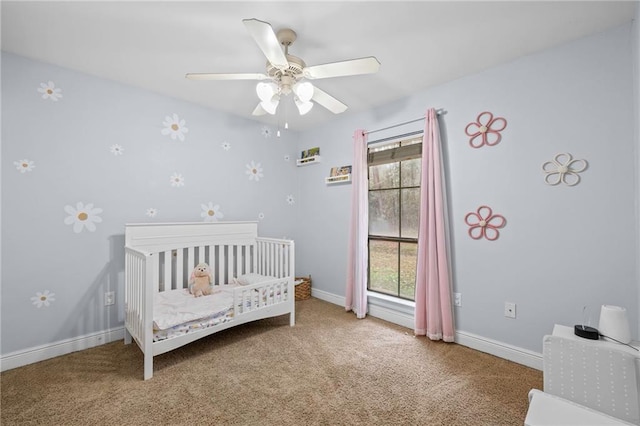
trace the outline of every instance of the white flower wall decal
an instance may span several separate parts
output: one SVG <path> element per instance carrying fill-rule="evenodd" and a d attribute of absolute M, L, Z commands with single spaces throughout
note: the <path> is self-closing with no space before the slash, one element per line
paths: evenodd
<path fill-rule="evenodd" d="M 118 144 L 115 144 L 110 147 L 110 149 L 111 153 L 115 156 L 122 155 L 124 150 L 122 146 Z"/>
<path fill-rule="evenodd" d="M 220 205 L 214 205 L 211 201 L 207 204 L 201 204 L 202 209 L 201 216 L 205 222 L 217 222 L 225 216 L 220 209 Z"/>
<path fill-rule="evenodd" d="M 249 176 L 249 180 L 255 180 L 256 182 L 260 180 L 260 179 L 264 177 L 263 170 L 261 164 L 262 163 L 255 163 L 252 159 L 251 163 L 247 164 L 245 173 Z"/>
<path fill-rule="evenodd" d="M 36 90 L 41 93 L 44 100 L 49 99 L 53 101 L 57 101 L 64 96 L 62 94 L 62 89 L 55 87 L 54 81 L 48 81 L 48 83 L 40 83 L 41 87 Z"/>
<path fill-rule="evenodd" d="M 16 167 L 21 173 L 30 172 L 35 168 L 35 165 L 33 161 L 26 159 L 22 159 L 24 160 L 15 161 L 14 164 Z"/>
<path fill-rule="evenodd" d="M 222 143 L 221 146 L 225 151 L 229 151 L 231 149 L 231 145 L 230 143 L 225 141 L 225 142 Z"/>
<path fill-rule="evenodd" d="M 263 220 L 265 218 L 265 214 L 262 212 L 261 211 L 258 215 L 258 219 L 261 220 Z"/>
<path fill-rule="evenodd" d="M 183 176 L 179 173 L 175 172 L 170 178 L 170 182 L 172 187 L 181 187 L 185 185 L 185 181 Z"/>
<path fill-rule="evenodd" d="M 158 213 L 157 209 L 153 208 L 148 208 L 146 211 L 146 215 L 151 218 L 154 218 L 157 214 Z"/>
<path fill-rule="evenodd" d="M 284 161 L 288 161 L 286 162 L 290 161 L 290 157 L 291 158 L 289 154 L 286 154 L 284 157 Z"/>
<path fill-rule="evenodd" d="M 102 223 L 102 218 L 98 215 L 104 211 L 100 208 L 94 208 L 92 202 L 85 205 L 81 202 L 77 202 L 75 209 L 72 205 L 65 205 L 64 210 L 70 215 L 65 218 L 64 223 L 68 225 L 73 225 L 73 229 L 75 233 L 79 233 L 85 228 L 91 232 L 96 231 L 96 223 Z"/>
<path fill-rule="evenodd" d="M 266 138 L 270 138 L 272 134 L 272 130 L 268 127 L 267 126 L 263 126 L 261 130 L 261 134 Z"/>
<path fill-rule="evenodd" d="M 51 293 L 48 289 L 43 292 L 36 292 L 36 296 L 30 298 L 32 302 L 37 308 L 41 308 L 42 306 L 49 307 L 51 303 L 55 301 L 55 293 Z"/>
<path fill-rule="evenodd" d="M 291 205 L 295 204 L 295 200 L 293 195 L 292 194 L 288 194 L 286 198 L 288 204 Z"/>
<path fill-rule="evenodd" d="M 178 139 L 181 141 L 185 141 L 185 134 L 188 133 L 188 129 L 185 125 L 185 120 L 179 118 L 177 114 L 173 113 L 172 117 L 166 116 L 162 124 L 166 127 L 160 131 L 164 135 L 169 135 L 173 141 L 174 140 Z"/>

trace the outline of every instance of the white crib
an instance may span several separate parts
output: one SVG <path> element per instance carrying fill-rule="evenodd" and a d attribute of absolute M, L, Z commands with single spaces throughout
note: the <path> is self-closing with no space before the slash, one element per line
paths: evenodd
<path fill-rule="evenodd" d="M 260 319 L 289 314 L 291 327 L 295 325 L 294 254 L 294 241 L 257 237 L 257 222 L 207 222 L 199 223 L 129 224 L 125 226 L 125 343 L 130 344 L 134 339 L 144 354 L 144 380 L 153 376 L 153 357 L 162 354 L 209 335 L 237 325 Z M 265 280 L 245 286 L 233 286 L 233 312 L 230 321 L 164 340 L 153 341 L 154 297 L 156 293 L 188 287 L 188 277 L 193 267 L 200 262 L 206 262 L 214 272 L 214 286 L 221 288 L 233 282 L 235 277 L 245 274 L 258 274 L 265 276 Z"/>

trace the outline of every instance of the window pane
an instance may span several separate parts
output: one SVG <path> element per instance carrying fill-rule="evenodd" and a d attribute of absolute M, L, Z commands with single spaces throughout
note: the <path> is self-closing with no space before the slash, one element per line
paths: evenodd
<path fill-rule="evenodd" d="M 399 187 L 399 180 L 400 170 L 398 162 L 394 162 L 375 166 L 369 166 L 369 189 L 374 189 L 395 188 Z"/>
<path fill-rule="evenodd" d="M 405 238 L 418 238 L 420 206 L 420 188 L 409 188 L 407 189 L 401 189 L 402 204 L 401 223 L 401 236 Z"/>
<path fill-rule="evenodd" d="M 399 237 L 399 194 L 398 190 L 383 190 L 381 191 L 373 191 L 369 192 L 369 235 Z"/>
<path fill-rule="evenodd" d="M 398 295 L 398 243 L 394 242 L 370 240 L 369 243 L 369 289 L 371 290 L 393 295 Z"/>
<path fill-rule="evenodd" d="M 412 186 L 420 186 L 421 173 L 421 158 L 416 158 L 416 159 L 401 161 L 401 169 L 402 181 L 401 183 L 403 187 Z"/>
<path fill-rule="evenodd" d="M 414 300 L 415 296 L 415 285 L 417 261 L 417 244 L 413 243 L 400 243 L 400 296 L 404 298 Z"/>

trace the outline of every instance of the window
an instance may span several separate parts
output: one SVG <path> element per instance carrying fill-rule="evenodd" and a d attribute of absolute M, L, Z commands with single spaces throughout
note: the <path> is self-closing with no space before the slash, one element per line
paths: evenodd
<path fill-rule="evenodd" d="M 369 199 L 369 269 L 368 290 L 386 294 L 414 301 L 418 234 L 420 207 L 420 186 L 422 137 L 389 143 L 370 145 L 368 154 Z"/>

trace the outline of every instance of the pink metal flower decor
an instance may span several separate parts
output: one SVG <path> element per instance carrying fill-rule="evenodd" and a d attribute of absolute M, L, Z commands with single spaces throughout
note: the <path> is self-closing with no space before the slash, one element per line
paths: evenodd
<path fill-rule="evenodd" d="M 500 132 L 506 128 L 508 122 L 502 117 L 496 117 L 495 119 L 491 112 L 486 111 L 479 114 L 476 122 L 472 122 L 467 125 L 465 129 L 466 134 L 471 137 L 469 143 L 474 148 L 479 148 L 485 145 L 490 146 L 496 145 L 500 142 L 501 138 Z"/>
<path fill-rule="evenodd" d="M 465 217 L 466 224 L 470 226 L 468 232 L 470 237 L 477 240 L 484 237 L 488 240 L 493 241 L 499 237 L 499 233 L 498 229 L 504 227 L 506 223 L 506 219 L 501 215 L 493 214 L 492 209 L 487 206 L 480 206 L 477 211 L 468 213 Z"/>

